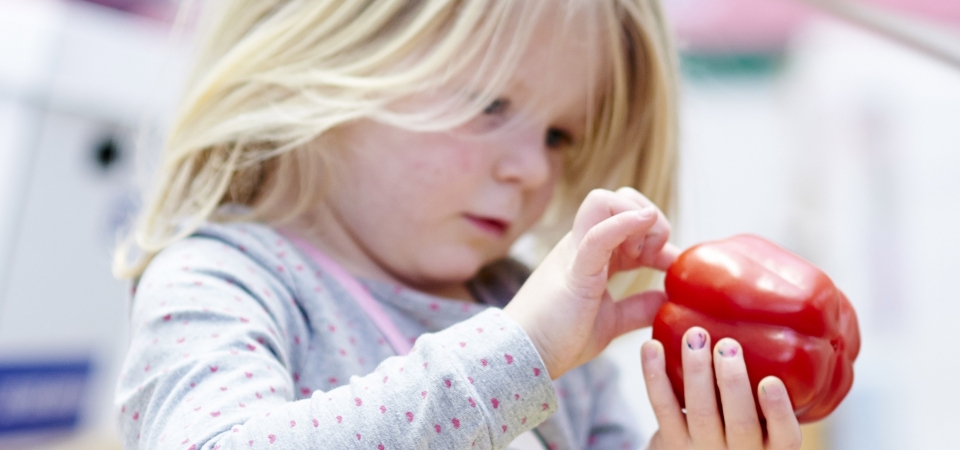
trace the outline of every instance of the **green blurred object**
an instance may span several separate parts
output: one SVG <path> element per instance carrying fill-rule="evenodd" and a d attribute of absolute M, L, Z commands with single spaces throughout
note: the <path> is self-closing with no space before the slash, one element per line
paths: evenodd
<path fill-rule="evenodd" d="M 680 63 L 681 71 L 685 77 L 695 80 L 719 78 L 762 78 L 774 76 L 783 67 L 784 55 L 779 53 L 682 53 Z"/>

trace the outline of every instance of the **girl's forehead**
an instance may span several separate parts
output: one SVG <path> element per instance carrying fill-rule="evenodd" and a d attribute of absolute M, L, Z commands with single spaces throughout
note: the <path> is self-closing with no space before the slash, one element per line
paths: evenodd
<path fill-rule="evenodd" d="M 437 105 L 439 111 L 453 111 L 454 116 L 465 109 L 470 112 L 499 96 L 509 100 L 512 111 L 553 121 L 559 118 L 572 122 L 590 116 L 603 98 L 614 70 L 610 39 L 616 35 L 609 27 L 621 25 L 604 14 L 595 6 L 601 3 L 593 0 L 531 0 L 511 3 L 515 9 L 529 8 L 530 3 L 548 5 L 531 14 L 502 14 L 484 27 L 484 32 L 464 40 L 453 46 L 437 46 L 433 41 L 410 61 L 414 71 L 420 61 L 442 61 L 419 73 L 427 74 L 425 88 L 413 87 L 411 96 L 401 95 L 400 99 L 391 103 L 401 111 L 416 111 L 425 102 Z M 430 52 L 439 48 L 444 49 L 435 54 Z"/>
<path fill-rule="evenodd" d="M 561 18 L 547 16 L 541 21 L 531 35 L 529 44 L 514 73 L 508 86 L 517 95 L 522 96 L 529 106 L 538 110 L 551 112 L 570 111 L 581 112 L 594 100 L 598 99 L 611 71 L 608 52 L 597 26 L 581 22 L 576 25 Z"/>

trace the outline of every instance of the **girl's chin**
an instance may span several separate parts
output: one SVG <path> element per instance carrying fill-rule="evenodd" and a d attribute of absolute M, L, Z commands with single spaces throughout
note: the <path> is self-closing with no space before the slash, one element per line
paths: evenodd
<path fill-rule="evenodd" d="M 424 254 L 424 258 L 420 260 L 419 264 L 426 276 L 440 282 L 445 281 L 462 283 L 474 277 L 481 268 L 490 263 L 506 256 L 506 253 L 486 251 L 476 249 L 469 246 L 454 248 L 444 251 L 439 251 L 432 254 Z"/>
<path fill-rule="evenodd" d="M 481 260 L 473 261 L 449 261 L 445 264 L 443 260 L 426 261 L 420 273 L 413 277 L 408 278 L 411 282 L 425 287 L 432 286 L 440 286 L 461 285 L 475 277 L 485 263 Z"/>
<path fill-rule="evenodd" d="M 481 265 L 472 265 L 468 266 L 453 267 L 449 266 L 424 274 L 420 279 L 420 284 L 427 286 L 438 286 L 461 285 L 474 278 L 481 268 Z"/>
<path fill-rule="evenodd" d="M 482 267 L 507 255 L 485 254 L 472 248 L 466 248 L 445 249 L 441 251 L 420 253 L 412 263 L 417 268 L 410 272 L 398 271 L 394 272 L 405 280 L 409 287 L 426 292 L 438 290 L 445 290 L 450 287 L 463 286 L 466 282 L 475 277 Z"/>

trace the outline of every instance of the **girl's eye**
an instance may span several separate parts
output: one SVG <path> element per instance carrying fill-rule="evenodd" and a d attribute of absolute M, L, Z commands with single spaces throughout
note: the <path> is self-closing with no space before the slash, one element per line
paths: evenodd
<path fill-rule="evenodd" d="M 548 148 L 558 148 L 562 146 L 573 144 L 573 139 L 568 133 L 561 129 L 557 128 L 549 128 L 546 133 L 545 139 L 545 143 Z"/>
<path fill-rule="evenodd" d="M 502 98 L 496 99 L 483 110 L 484 114 L 491 115 L 495 115 L 503 113 L 509 105 L 509 100 Z"/>

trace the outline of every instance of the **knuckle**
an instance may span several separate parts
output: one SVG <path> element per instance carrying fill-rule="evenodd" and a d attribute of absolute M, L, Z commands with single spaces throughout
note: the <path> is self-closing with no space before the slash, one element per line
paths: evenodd
<path fill-rule="evenodd" d="M 759 431 L 759 422 L 756 420 L 751 420 L 747 418 L 737 418 L 733 419 L 727 418 L 725 422 L 728 434 L 738 435 L 740 436 L 749 435 Z"/>
<path fill-rule="evenodd" d="M 579 245 L 579 252 L 590 252 L 596 248 L 600 240 L 600 233 L 597 229 L 597 227 L 593 227 L 585 234 Z"/>
<path fill-rule="evenodd" d="M 747 374 L 738 370 L 718 370 L 716 375 L 717 377 L 717 382 L 721 390 L 739 390 L 741 387 L 749 385 L 749 380 Z M 747 392 L 750 392 L 748 388 Z"/>
<path fill-rule="evenodd" d="M 789 442 L 788 448 L 791 450 L 799 450 L 802 446 L 802 436 L 798 431 Z"/>
<path fill-rule="evenodd" d="M 645 239 L 658 249 L 663 246 L 666 242 L 668 233 L 661 229 L 654 228 L 646 234 Z"/>
<path fill-rule="evenodd" d="M 792 433 L 788 436 L 782 436 L 775 439 L 775 442 L 771 442 L 771 448 L 775 450 L 797 450 L 801 448 L 802 444 L 802 436 L 798 430 L 794 433 Z"/>
<path fill-rule="evenodd" d="M 686 410 L 686 418 L 691 427 L 702 428 L 714 425 L 719 419 L 717 412 L 704 408 L 692 408 L 688 407 Z"/>
<path fill-rule="evenodd" d="M 616 191 L 619 193 L 623 193 L 637 197 L 647 201 L 649 201 L 641 192 L 634 187 L 630 186 L 623 186 Z"/>
<path fill-rule="evenodd" d="M 709 377 L 712 369 L 706 361 L 698 358 L 690 358 L 684 362 L 683 373 L 684 379 L 694 380 L 698 380 Z"/>
<path fill-rule="evenodd" d="M 629 186 L 625 186 L 620 188 L 615 191 L 617 194 L 631 198 L 643 197 L 641 193 L 634 188 Z"/>
<path fill-rule="evenodd" d="M 590 191 L 587 195 L 584 201 L 598 201 L 609 198 L 611 192 L 605 189 L 599 188 L 595 188 Z"/>
<path fill-rule="evenodd" d="M 650 396 L 650 403 L 653 410 L 659 413 L 666 412 L 669 410 L 673 403 L 668 399 L 663 396 L 659 395 Z"/>
<path fill-rule="evenodd" d="M 660 218 L 657 225 L 662 231 L 662 233 L 668 236 L 672 233 L 672 227 L 669 221 L 660 213 Z"/>
<path fill-rule="evenodd" d="M 767 416 L 768 420 L 772 422 L 783 424 L 784 427 L 789 427 L 791 421 L 795 420 L 795 416 L 792 410 L 788 407 L 783 407 L 780 405 L 776 405 L 772 408 L 769 407 L 764 410 L 764 415 Z"/>

